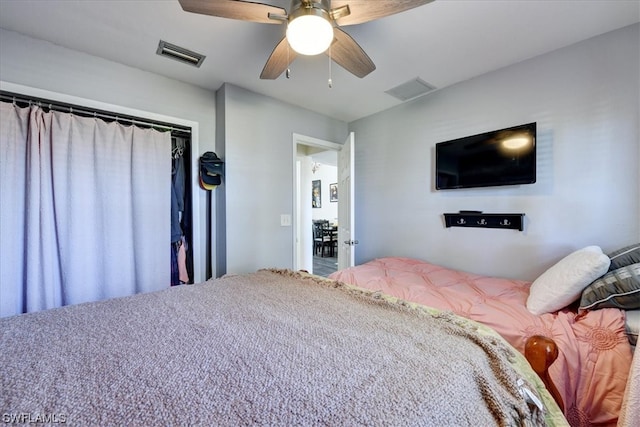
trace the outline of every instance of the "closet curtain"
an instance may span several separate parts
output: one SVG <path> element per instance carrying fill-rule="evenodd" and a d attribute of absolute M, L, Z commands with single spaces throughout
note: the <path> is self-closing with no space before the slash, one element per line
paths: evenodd
<path fill-rule="evenodd" d="M 36 106 L 25 108 L 0 101 L 0 316 L 4 316 L 150 291 L 168 287 L 170 282 L 171 142 L 169 133 L 53 111 L 47 112 Z"/>

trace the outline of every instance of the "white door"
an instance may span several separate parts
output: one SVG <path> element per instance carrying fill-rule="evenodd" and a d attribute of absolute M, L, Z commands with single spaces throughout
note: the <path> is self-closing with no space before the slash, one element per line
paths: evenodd
<path fill-rule="evenodd" d="M 352 200 L 354 193 L 354 182 L 352 178 L 354 174 L 354 143 L 355 137 L 352 131 L 338 153 L 338 198 L 339 202 L 338 207 L 338 269 L 350 267 L 355 265 L 355 256 L 354 245 L 358 243 L 354 238 L 355 220 L 354 206 Z"/>

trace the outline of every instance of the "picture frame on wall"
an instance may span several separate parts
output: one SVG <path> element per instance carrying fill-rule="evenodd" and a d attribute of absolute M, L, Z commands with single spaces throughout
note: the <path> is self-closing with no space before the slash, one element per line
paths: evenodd
<path fill-rule="evenodd" d="M 333 183 L 329 185 L 330 195 L 330 202 L 337 202 L 338 200 L 338 185 L 337 183 Z"/>
<path fill-rule="evenodd" d="M 313 181 L 312 182 L 312 208 L 321 208 L 322 204 L 321 195 L 321 180 L 315 180 Z"/>

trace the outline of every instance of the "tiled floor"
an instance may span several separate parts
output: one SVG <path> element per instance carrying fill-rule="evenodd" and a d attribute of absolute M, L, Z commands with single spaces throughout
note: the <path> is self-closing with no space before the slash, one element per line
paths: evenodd
<path fill-rule="evenodd" d="M 337 270 L 337 257 L 327 257 L 313 256 L 313 274 L 326 277 Z"/>

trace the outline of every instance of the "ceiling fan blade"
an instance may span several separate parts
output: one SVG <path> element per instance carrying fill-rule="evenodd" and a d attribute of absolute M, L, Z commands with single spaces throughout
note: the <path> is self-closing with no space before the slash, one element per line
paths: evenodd
<path fill-rule="evenodd" d="M 332 0 L 331 5 L 332 9 L 337 9 L 348 5 L 350 12 L 347 16 L 340 17 L 336 19 L 336 23 L 341 26 L 359 24 L 381 18 L 398 13 L 429 3 L 434 0 L 378 0 L 374 1 L 368 0 Z"/>
<path fill-rule="evenodd" d="M 375 65 L 369 57 L 353 38 L 345 32 L 336 26 L 334 29 L 334 36 L 335 40 L 329 49 L 325 53 L 330 56 L 332 60 L 356 76 L 362 78 L 376 69 Z"/>
<path fill-rule="evenodd" d="M 182 9 L 189 12 L 227 18 L 254 22 L 274 24 L 282 24 L 281 20 L 270 19 L 268 14 L 282 15 L 286 15 L 286 10 L 266 4 L 239 0 L 179 0 Z"/>
<path fill-rule="evenodd" d="M 277 79 L 287 68 L 294 60 L 297 56 L 297 52 L 290 48 L 287 40 L 285 36 L 274 49 L 266 63 L 261 73 L 260 78 L 263 79 Z"/>

